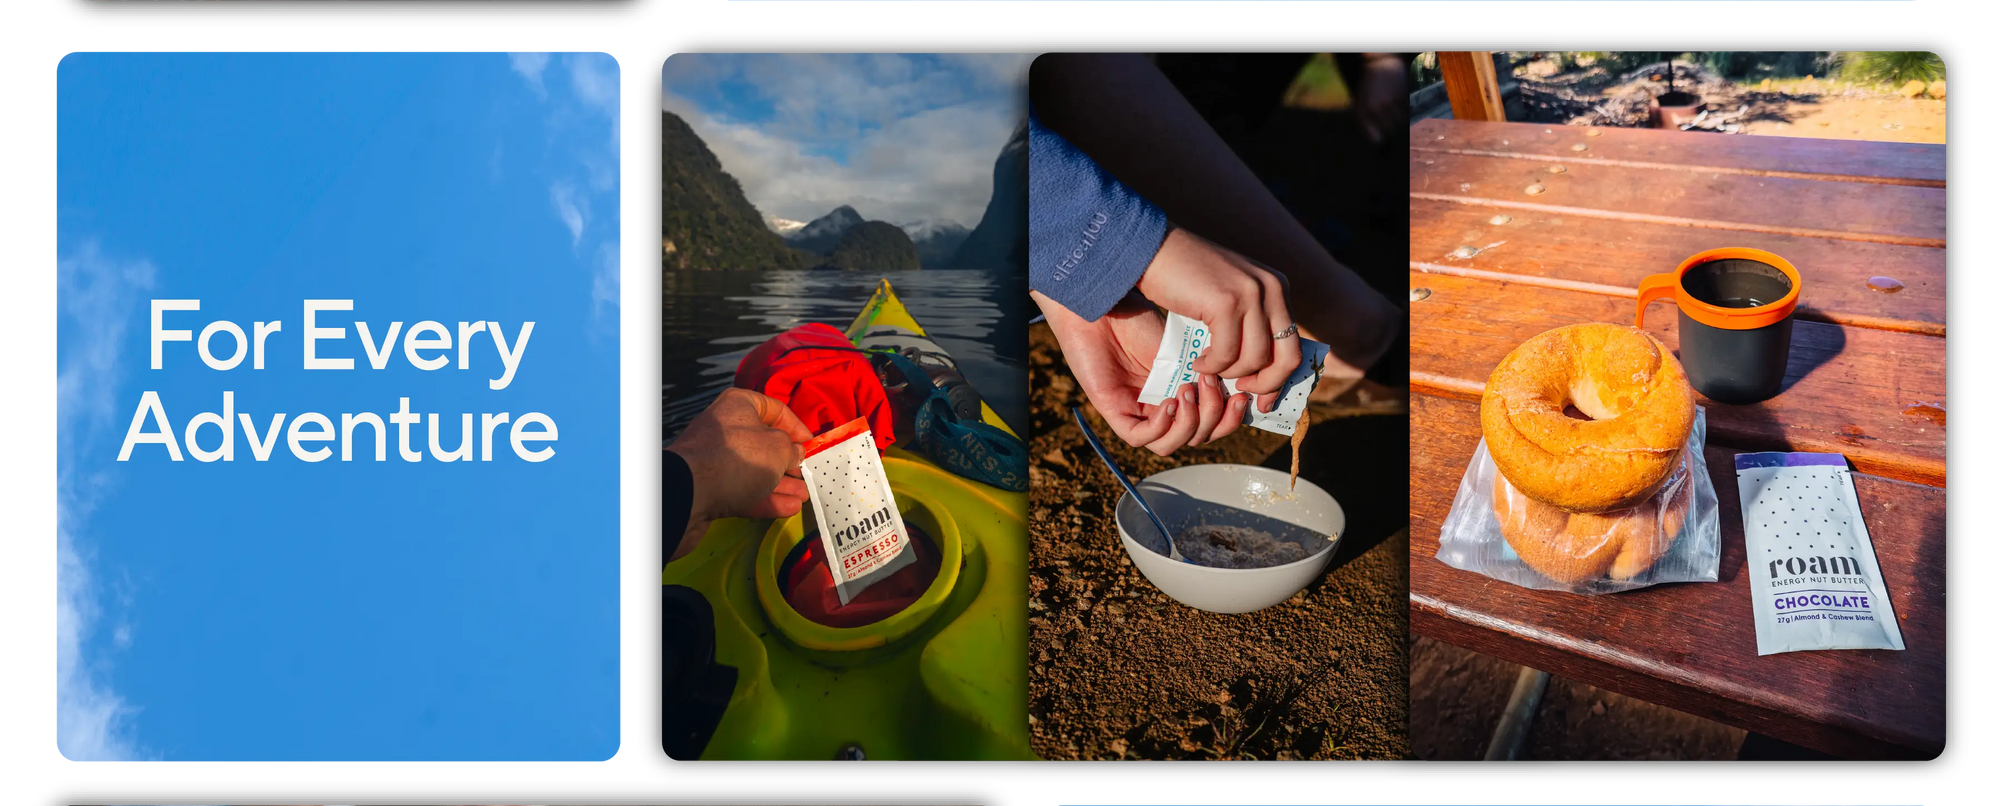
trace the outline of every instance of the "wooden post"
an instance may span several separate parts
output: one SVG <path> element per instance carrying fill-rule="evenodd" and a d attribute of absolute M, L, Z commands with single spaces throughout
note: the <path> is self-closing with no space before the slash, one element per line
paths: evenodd
<path fill-rule="evenodd" d="M 1439 62 L 1454 118 L 1460 120 L 1505 121 L 1505 114 L 1492 54 L 1488 52 L 1437 52 Z"/>

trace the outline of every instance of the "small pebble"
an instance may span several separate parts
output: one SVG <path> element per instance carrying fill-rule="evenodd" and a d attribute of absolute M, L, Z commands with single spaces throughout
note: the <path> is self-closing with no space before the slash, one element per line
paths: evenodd
<path fill-rule="evenodd" d="M 1420 287 L 1410 289 L 1410 301 L 1420 301 L 1428 298 L 1432 293 L 1431 289 Z"/>
<path fill-rule="evenodd" d="M 1503 215 L 1494 215 L 1489 221 L 1490 224 L 1498 226 L 1510 223 L 1511 219 L 1509 216 Z"/>
<path fill-rule="evenodd" d="M 1457 259 L 1468 259 L 1474 257 L 1479 254 L 1481 250 L 1475 247 L 1469 246 L 1462 246 L 1452 252 L 1450 256 Z"/>
<path fill-rule="evenodd" d="M 1594 137 L 1601 136 L 1602 132 L 1596 129 L 1591 129 L 1586 132 L 1586 136 Z"/>
<path fill-rule="evenodd" d="M 1567 169 L 1562 165 L 1555 165 L 1548 168 L 1548 172 L 1552 174 L 1558 174 L 1565 173 Z"/>
<path fill-rule="evenodd" d="M 1579 143 L 1571 147 L 1571 151 L 1582 152 L 1588 150 L 1588 145 Z"/>
<path fill-rule="evenodd" d="M 1538 195 L 1544 192 L 1546 189 L 1542 184 L 1533 184 L 1526 187 L 1525 192 L 1530 195 Z"/>

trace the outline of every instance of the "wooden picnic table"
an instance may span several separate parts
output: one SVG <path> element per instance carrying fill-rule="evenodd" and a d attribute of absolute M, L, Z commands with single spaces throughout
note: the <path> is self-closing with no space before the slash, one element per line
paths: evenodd
<path fill-rule="evenodd" d="M 1935 757 L 1945 744 L 1945 146 L 1429 119 L 1413 126 L 1411 158 L 1411 626 L 1422 635 L 1841 757 Z M 1546 329 L 1577 322 L 1633 322 L 1637 284 L 1644 275 L 1671 271 L 1686 256 L 1720 246 L 1755 246 L 1789 258 L 1805 279 L 1784 393 L 1761 404 L 1738 406 L 1699 400 L 1708 415 L 1706 462 L 1720 500 L 1723 549 L 1718 583 L 1661 585 L 1604 597 L 1528 590 L 1446 566 L 1436 559 L 1439 532 L 1480 435 L 1478 399 L 1489 371 L 1513 346 Z M 1768 450 L 1838 452 L 1850 459 L 1855 486 L 1907 649 L 1757 654 L 1733 455 Z M 1677 350 L 1676 316 L 1656 304 L 1645 329 Z M 1873 276 L 1895 277 L 1905 288 L 1891 295 L 1868 287 Z"/>

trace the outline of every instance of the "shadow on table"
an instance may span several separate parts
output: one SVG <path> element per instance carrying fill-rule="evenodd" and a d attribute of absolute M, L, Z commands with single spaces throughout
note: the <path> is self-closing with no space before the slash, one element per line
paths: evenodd
<path fill-rule="evenodd" d="M 1791 348 L 1784 381 L 1780 391 L 1781 395 L 1788 392 L 1801 380 L 1819 368 L 1831 362 L 1843 352 L 1846 344 L 1845 330 L 1842 326 L 1821 322 L 1795 321 Z"/>

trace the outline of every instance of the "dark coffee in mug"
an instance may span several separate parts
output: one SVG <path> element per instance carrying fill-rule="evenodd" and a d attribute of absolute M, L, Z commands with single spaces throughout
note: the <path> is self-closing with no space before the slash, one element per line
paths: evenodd
<path fill-rule="evenodd" d="M 1680 358 L 1692 386 L 1712 401 L 1737 404 L 1753 403 L 1775 396 L 1782 388 L 1788 361 L 1793 320 L 1801 285 L 1796 269 L 1777 255 L 1753 249 L 1729 248 L 1706 251 L 1687 259 L 1673 273 L 1646 277 L 1639 288 L 1639 323 L 1643 325 L 1645 307 L 1654 300 L 1671 299 L 1678 308 Z"/>
<path fill-rule="evenodd" d="M 1752 308 L 1780 302 L 1793 287 L 1781 270 L 1766 263 L 1745 259 L 1726 259 L 1694 266 L 1682 276 L 1682 286 L 1695 298 L 1716 306 L 1735 309 Z"/>

